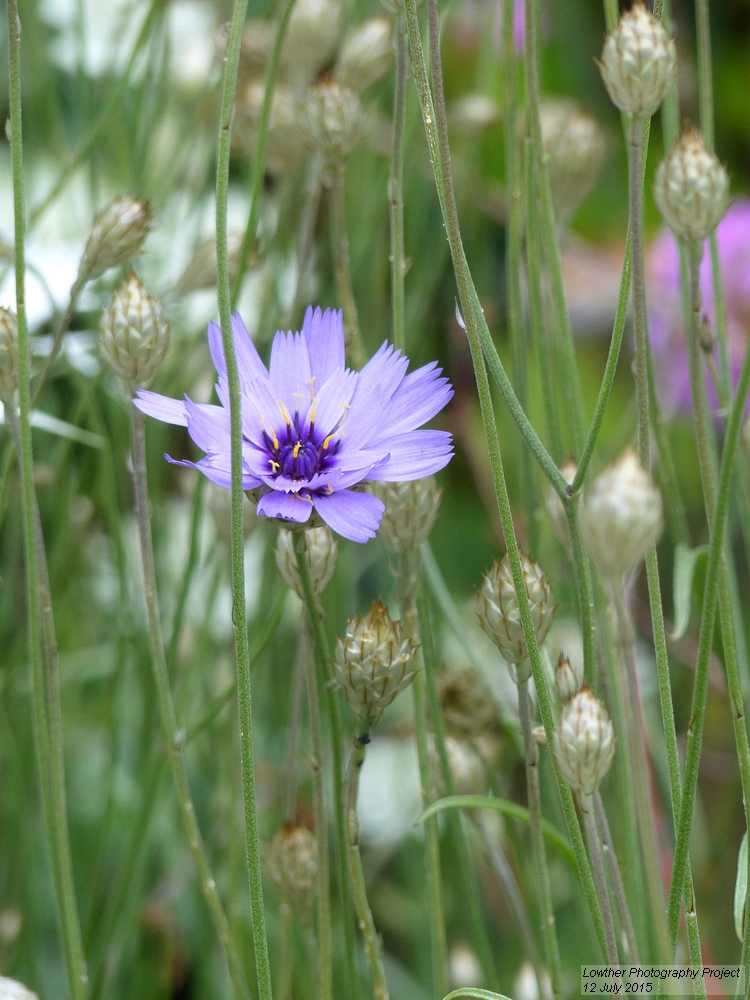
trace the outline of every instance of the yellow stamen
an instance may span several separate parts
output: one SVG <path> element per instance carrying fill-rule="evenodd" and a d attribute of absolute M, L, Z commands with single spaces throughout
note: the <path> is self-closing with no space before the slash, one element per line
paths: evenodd
<path fill-rule="evenodd" d="M 298 440 L 293 449 L 293 459 L 297 458 L 300 450 L 301 444 Z"/>
<path fill-rule="evenodd" d="M 335 432 L 326 437 L 322 445 L 322 450 L 327 450 L 330 442 L 335 436 Z"/>
<path fill-rule="evenodd" d="M 277 462 L 271 459 L 269 459 L 269 464 L 270 462 L 271 469 L 274 473 L 278 471 L 280 467 L 280 463 Z"/>

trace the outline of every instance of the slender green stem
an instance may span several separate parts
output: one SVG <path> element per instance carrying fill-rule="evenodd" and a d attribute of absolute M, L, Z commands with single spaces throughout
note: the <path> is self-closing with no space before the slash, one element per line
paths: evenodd
<path fill-rule="evenodd" d="M 293 933 L 293 912 L 289 904 L 283 903 L 281 907 L 281 937 L 279 953 L 278 992 L 280 1000 L 292 1000 L 292 972 L 293 968 L 292 955 Z"/>
<path fill-rule="evenodd" d="M 696 0 L 695 8 L 696 18 L 698 85 L 698 93 L 701 131 L 703 140 L 708 149 L 712 150 L 714 146 L 714 127 L 712 77 L 712 65 L 708 0 Z"/>
<path fill-rule="evenodd" d="M 352 285 L 350 265 L 345 193 L 345 170 L 346 166 L 345 162 L 331 165 L 329 181 L 330 206 L 335 278 L 342 308 L 346 349 L 355 367 L 361 368 L 365 361 L 365 354 L 362 342 L 357 307 Z"/>
<path fill-rule="evenodd" d="M 19 414 L 16 426 L 16 447 L 21 473 L 24 543 L 26 563 L 27 609 L 29 624 L 29 656 L 31 664 L 36 746 L 48 843 L 52 861 L 56 900 L 71 994 L 74 1000 L 84 1000 L 88 992 L 88 981 L 76 900 L 67 824 L 58 690 L 46 691 L 44 643 L 46 608 L 51 618 L 51 607 L 43 586 L 43 543 L 38 530 L 38 518 L 33 478 L 33 448 L 31 431 L 30 350 L 25 303 L 25 205 L 24 200 L 21 75 L 21 27 L 16 0 L 6 0 L 9 56 L 10 144 L 14 211 L 15 281 L 18 345 L 18 380 Z M 48 671 L 55 665 L 47 662 Z"/>
<path fill-rule="evenodd" d="M 594 808 L 592 796 L 581 794 L 579 799 L 597 890 L 604 920 L 607 945 L 607 952 L 608 960 L 611 965 L 617 965 L 619 960 L 611 908 L 604 869 L 600 842 L 594 815 Z"/>
<path fill-rule="evenodd" d="M 547 964 L 550 972 L 553 996 L 560 997 L 562 989 L 562 969 L 551 894 L 551 888 L 542 828 L 541 796 L 538 766 L 538 747 L 532 733 L 533 711 L 529 690 L 529 679 L 526 664 L 517 666 L 517 671 L 526 670 L 528 675 L 517 682 L 519 713 L 525 745 L 525 770 L 536 887 Z"/>
<path fill-rule="evenodd" d="M 580 614 L 583 643 L 585 679 L 591 688 L 596 690 L 596 634 L 593 585 L 590 562 L 582 541 L 579 520 L 578 504 L 579 496 L 573 496 L 563 502 L 570 538 L 575 582 Z"/>
<path fill-rule="evenodd" d="M 358 725 L 354 740 L 354 745 L 350 761 L 346 795 L 349 868 L 352 882 L 355 908 L 360 927 L 364 938 L 365 948 L 370 970 L 375 1000 L 389 1000 L 389 993 L 383 963 L 380 944 L 367 897 L 366 886 L 359 847 L 359 826 L 357 814 L 357 801 L 361 768 L 364 762 L 366 746 L 370 739 L 369 734 L 361 731 Z"/>
<path fill-rule="evenodd" d="M 194 572 L 198 564 L 200 553 L 200 537 L 201 519 L 203 511 L 203 501 L 207 480 L 203 475 L 199 475 L 195 486 L 191 516 L 188 557 L 180 586 L 172 627 L 172 632 L 168 652 L 167 661 L 170 667 L 174 669 L 176 661 L 183 623 Z"/>
<path fill-rule="evenodd" d="M 246 848 L 256 968 L 260 1000 L 272 1000 L 272 987 L 264 911 L 254 763 L 252 709 L 245 587 L 241 389 L 230 319 L 231 305 L 228 266 L 227 230 L 227 208 L 232 118 L 242 34 L 249 0 L 235 0 L 226 54 L 221 97 L 216 184 L 216 234 L 219 312 L 229 391 L 230 414 L 232 499 L 231 503 L 233 620 L 237 663 L 241 764 L 246 836 Z"/>
<path fill-rule="evenodd" d="M 650 472 L 650 429 L 647 363 L 645 278 L 643 236 L 643 202 L 642 169 L 644 120 L 638 116 L 633 116 L 630 124 L 629 147 L 629 228 L 631 236 L 632 271 L 632 284 L 635 330 L 635 376 L 638 419 L 638 451 L 641 463 Z"/>
<path fill-rule="evenodd" d="M 59 321 L 54 337 L 52 347 L 34 392 L 31 404 L 32 408 L 36 406 L 48 381 L 53 366 L 59 354 L 65 336 L 68 330 L 74 314 L 78 296 L 86 282 L 86 276 L 79 276 L 74 283 L 69 294 L 69 300 L 65 310 Z"/>
<path fill-rule="evenodd" d="M 251 249 L 256 236 L 265 168 L 265 158 L 268 133 L 281 52 L 290 16 L 296 0 L 286 0 L 276 31 L 266 73 L 264 97 L 257 129 L 255 157 L 253 167 L 250 208 L 248 220 L 239 253 L 238 266 L 231 297 L 231 310 L 235 309 L 239 299 Z"/>
<path fill-rule="evenodd" d="M 131 406 L 133 468 L 136 509 L 148 620 L 149 642 L 153 670 L 164 734 L 168 746 L 175 788 L 202 892 L 210 911 L 216 930 L 225 952 L 234 988 L 239 997 L 250 998 L 241 961 L 213 877 L 198 824 L 190 791 L 184 760 L 185 730 L 179 727 L 171 692 L 158 603 L 146 473 L 145 418 L 136 407 Z"/>
<path fill-rule="evenodd" d="M 295 294 L 290 313 L 281 329 L 285 329 L 290 325 L 293 317 L 297 316 L 304 304 L 304 298 L 307 293 L 306 277 L 315 235 L 315 229 L 319 211 L 322 186 L 322 175 L 323 167 L 321 155 L 313 155 L 309 161 L 305 200 L 298 227 L 297 252 L 297 273 Z"/>
<path fill-rule="evenodd" d="M 621 925 L 626 941 L 628 953 L 627 957 L 629 961 L 638 963 L 638 947 L 635 932 L 619 865 L 605 809 L 598 789 L 594 794 L 593 801 L 597 825 L 601 839 L 603 853 L 606 853 L 611 881 L 614 893 Z"/>
<path fill-rule="evenodd" d="M 405 269 L 403 182 L 404 178 L 404 155 L 407 89 L 409 65 L 405 23 L 403 15 L 399 14 L 395 24 L 396 53 L 392 145 L 389 180 L 390 237 L 392 324 L 393 343 L 397 349 L 405 350 L 405 324 L 404 291 Z"/>

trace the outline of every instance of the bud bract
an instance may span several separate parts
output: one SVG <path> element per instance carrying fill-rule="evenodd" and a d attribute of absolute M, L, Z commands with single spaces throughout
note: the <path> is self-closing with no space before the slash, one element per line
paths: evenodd
<path fill-rule="evenodd" d="M 472 746 L 464 741 L 446 735 L 445 740 L 445 748 L 455 793 L 459 795 L 481 795 L 487 792 L 487 776 L 483 762 Z M 439 751 L 434 737 L 430 734 L 428 749 L 433 785 L 439 797 L 444 797 L 447 793 Z"/>
<path fill-rule="evenodd" d="M 561 704 L 564 704 L 571 700 L 580 690 L 583 679 L 573 667 L 566 654 L 560 653 L 555 670 L 554 683 L 557 696 Z"/>
<path fill-rule="evenodd" d="M 148 204 L 138 199 L 117 196 L 98 214 L 94 222 L 79 268 L 79 277 L 88 280 L 96 278 L 109 269 L 125 263 L 139 252 L 151 227 L 151 213 Z"/>
<path fill-rule="evenodd" d="M 406 550 L 419 548 L 427 539 L 437 517 L 442 491 L 437 488 L 434 476 L 408 482 L 386 482 L 373 484 L 373 491 L 386 506 L 380 523 L 379 534 L 388 549 L 398 555 Z"/>
<path fill-rule="evenodd" d="M 149 383 L 169 347 L 170 329 L 159 302 L 153 299 L 146 288 L 135 274 L 131 274 L 114 294 L 108 308 L 104 311 L 100 325 L 101 339 L 101 350 L 105 360 L 116 376 L 129 388 L 143 387 Z"/>
<path fill-rule="evenodd" d="M 309 528 L 304 531 L 306 549 L 305 556 L 310 573 L 314 596 L 319 596 L 330 580 L 336 568 L 338 555 L 338 542 L 328 527 L 324 526 Z M 304 598 L 295 549 L 299 536 L 298 532 L 280 527 L 275 552 L 277 566 L 282 579 L 303 601 Z"/>
<path fill-rule="evenodd" d="M 563 99 L 549 99 L 542 102 L 540 112 L 543 146 L 548 158 L 548 170 L 557 219 L 566 224 L 596 183 L 605 159 L 607 147 L 604 131 L 596 120 L 575 102 Z"/>
<path fill-rule="evenodd" d="M 18 386 L 18 340 L 17 317 L 13 310 L 5 308 L 0 308 L 0 399 L 4 405 L 13 409 L 15 405 L 15 399 Z"/>
<path fill-rule="evenodd" d="M 337 62 L 334 74 L 337 81 L 343 86 L 361 92 L 384 77 L 389 70 L 393 59 L 393 24 L 388 18 L 374 18 L 366 21 L 345 38 Z"/>
<path fill-rule="evenodd" d="M 290 16 L 281 56 L 281 67 L 284 78 L 294 85 L 303 85 L 316 77 L 329 63 L 337 47 L 340 35 L 342 8 L 336 0 L 297 0 Z"/>
<path fill-rule="evenodd" d="M 270 880 L 278 892 L 283 902 L 292 907 L 303 910 L 309 907 L 315 894 L 318 868 L 317 847 L 314 835 L 305 827 L 288 823 L 281 827 L 271 842 L 266 858 L 266 867 Z"/>
<path fill-rule="evenodd" d="M 688 241 L 702 241 L 714 231 L 726 212 L 729 202 L 728 195 L 729 179 L 726 171 L 714 153 L 707 149 L 699 135 L 687 128 L 658 167 L 654 187 L 654 194 L 657 205 L 666 223 L 678 238 Z"/>
<path fill-rule="evenodd" d="M 491 569 L 484 577 L 479 593 L 479 619 L 484 630 L 508 662 L 519 664 L 527 659 L 528 652 L 509 560 L 507 554 L 502 561 L 495 561 Z M 524 582 L 538 644 L 542 645 L 552 623 L 556 607 L 549 582 L 538 564 L 521 553 Z"/>
<path fill-rule="evenodd" d="M 38 1000 L 37 994 L 32 992 L 19 982 L 11 979 L 0 976 L 0 1000 Z"/>
<path fill-rule="evenodd" d="M 636 2 L 630 10 L 622 15 L 615 30 L 606 39 L 600 64 L 601 74 L 610 98 L 620 110 L 632 115 L 651 117 L 659 107 L 675 79 L 676 53 L 674 41 L 668 35 L 661 21 L 653 16 L 642 3 Z"/>
<path fill-rule="evenodd" d="M 660 492 L 632 449 L 628 449 L 613 465 L 602 473 L 587 490 L 581 507 L 580 522 L 583 539 L 604 575 L 616 579 L 636 565 L 658 540 L 663 531 L 662 500 Z"/>
<path fill-rule="evenodd" d="M 350 708 L 366 727 L 372 727 L 378 722 L 384 710 L 411 681 L 416 673 L 415 655 L 420 643 L 404 631 L 401 622 L 393 621 L 381 601 L 377 601 L 365 617 L 356 616 L 349 619 L 344 639 L 337 638 L 335 657 L 333 665 L 336 678 L 346 695 Z"/>
<path fill-rule="evenodd" d="M 573 790 L 583 795 L 592 795 L 609 769 L 615 753 L 616 741 L 613 725 L 605 707 L 589 688 L 584 687 L 563 707 L 553 739 L 555 756 L 562 776 Z"/>
<path fill-rule="evenodd" d="M 363 121 L 363 109 L 357 93 L 333 80 L 327 80 L 309 88 L 305 107 L 304 124 L 309 144 L 313 151 L 320 153 L 328 163 L 343 164 L 360 138 Z"/>
<path fill-rule="evenodd" d="M 446 730 L 448 734 L 459 739 L 471 740 L 494 727 L 498 716 L 498 709 L 493 696 L 487 685 L 479 673 L 471 667 L 467 669 L 446 669 L 439 671 L 436 677 L 436 684 Z"/>
<path fill-rule="evenodd" d="M 484 980 L 482 967 L 475 952 L 465 943 L 458 943 L 451 949 L 448 962 L 450 987 L 455 990 L 465 987 L 482 987 Z"/>

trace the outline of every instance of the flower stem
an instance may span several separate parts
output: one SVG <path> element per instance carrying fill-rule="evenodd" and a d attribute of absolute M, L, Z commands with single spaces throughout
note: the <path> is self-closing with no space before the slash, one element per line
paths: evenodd
<path fill-rule="evenodd" d="M 576 594 L 578 600 L 583 642 L 584 664 L 584 671 L 587 683 L 595 690 L 597 665 L 596 658 L 596 640 L 593 585 L 590 562 L 582 541 L 578 512 L 578 504 L 579 496 L 573 496 L 563 502 L 571 543 Z"/>
<path fill-rule="evenodd" d="M 281 935 L 279 965 L 279 975 L 278 990 L 280 1000 L 291 1000 L 292 994 L 292 971 L 293 967 L 292 956 L 293 930 L 293 912 L 289 904 L 283 903 L 281 907 Z"/>
<path fill-rule="evenodd" d="M 633 116 L 630 124 L 629 147 L 629 228 L 631 236 L 632 271 L 632 286 L 635 333 L 635 375 L 638 422 L 638 451 L 641 463 L 649 472 L 651 467 L 648 381 L 647 364 L 645 276 L 643 240 L 643 184 L 642 167 L 644 143 L 644 119 L 639 116 Z"/>
<path fill-rule="evenodd" d="M 241 389 L 230 319 L 231 304 L 228 265 L 227 230 L 227 210 L 232 118 L 242 35 L 249 0 L 234 0 L 222 85 L 216 177 L 216 235 L 219 312 L 229 391 L 231 442 L 231 544 L 233 616 L 238 682 L 241 765 L 246 837 L 246 854 L 249 880 L 253 938 L 258 986 L 260 1000 L 272 1000 L 272 987 L 264 911 L 254 766 L 253 729 L 244 563 L 244 535 Z"/>
<path fill-rule="evenodd" d="M 629 961 L 638 963 L 638 945 L 614 845 L 606 813 L 599 791 L 594 792 L 593 799 L 596 821 L 602 843 L 603 849 L 607 856 L 610 875 L 616 901 L 621 924 L 627 944 Z"/>
<path fill-rule="evenodd" d="M 78 297 L 87 279 L 85 275 L 78 277 L 71 288 L 67 306 L 58 323 L 51 349 L 34 392 L 31 403 L 32 408 L 36 406 L 48 381 L 53 366 L 59 354 L 64 339 L 74 315 Z"/>
<path fill-rule="evenodd" d="M 404 150 L 407 88 L 409 64 L 404 15 L 399 14 L 395 23 L 396 55 L 392 143 L 389 181 L 390 243 L 392 322 L 393 343 L 396 348 L 405 351 L 405 322 L 404 291 L 405 269 L 403 184 L 404 176 Z"/>
<path fill-rule="evenodd" d="M 144 589 L 148 618 L 149 644 L 155 683 L 164 734 L 167 741 L 175 789 L 202 891 L 227 958 L 231 978 L 237 995 L 248 1000 L 250 996 L 240 958 L 216 887 L 200 832 L 190 791 L 183 755 L 186 731 L 178 723 L 171 691 L 163 639 L 157 593 L 146 474 L 145 417 L 135 406 L 131 406 L 133 472 L 136 510 L 144 581 Z"/>
<path fill-rule="evenodd" d="M 598 894 L 604 920 L 607 945 L 608 962 L 612 965 L 617 965 L 619 960 L 611 908 L 604 869 L 600 842 L 595 820 L 592 795 L 580 794 L 579 801 Z"/>
<path fill-rule="evenodd" d="M 351 278 L 345 197 L 345 162 L 332 165 L 330 172 L 330 190 L 331 233 L 333 244 L 334 270 L 339 297 L 343 311 L 344 333 L 347 353 L 356 368 L 361 368 L 366 360 L 361 337 L 356 301 L 354 295 Z"/>
<path fill-rule="evenodd" d="M 21 28 L 17 0 L 6 0 L 9 65 L 10 142 L 14 213 L 15 281 L 18 345 L 18 378 L 19 414 L 14 434 L 21 475 L 24 543 L 26 564 L 27 608 L 29 623 L 29 656 L 31 664 L 36 748 L 41 781 L 42 801 L 55 886 L 55 892 L 71 995 L 76 1000 L 84 1000 L 88 992 L 88 981 L 76 901 L 66 815 L 62 737 L 58 687 L 46 691 L 44 642 L 53 638 L 49 592 L 44 590 L 45 564 L 33 478 L 33 448 L 31 431 L 30 350 L 25 305 L 25 215 L 23 169 L 21 70 Z M 47 670 L 54 671 L 55 662 L 48 659 Z M 46 615 L 50 624 L 45 628 Z"/>

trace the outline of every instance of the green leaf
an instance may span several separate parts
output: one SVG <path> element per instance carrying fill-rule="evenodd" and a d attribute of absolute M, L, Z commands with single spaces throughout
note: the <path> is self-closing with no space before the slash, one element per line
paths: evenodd
<path fill-rule="evenodd" d="M 748 835 L 746 831 L 742 839 L 739 851 L 734 900 L 734 914 L 735 930 L 740 941 L 744 940 L 744 916 L 747 888 L 748 866 L 747 862 L 748 846 Z"/>
<path fill-rule="evenodd" d="M 471 988 L 466 987 L 456 990 L 445 997 L 444 1000 L 457 1000 L 464 997 L 469 998 L 477 998 L 477 1000 L 510 1000 L 504 995 L 481 989 Z"/>
<path fill-rule="evenodd" d="M 456 795 L 446 797 L 431 803 L 418 819 L 417 824 L 423 823 L 426 819 L 440 811 L 448 809 L 486 809 L 494 811 L 529 824 L 529 810 L 525 807 L 511 801 L 500 798 L 476 795 Z M 575 867 L 575 856 L 567 840 L 549 821 L 542 819 L 542 830 L 544 835 L 550 843 L 554 845 L 570 864 Z M 488 996 L 494 996 L 494 994 L 482 994 Z"/>
<path fill-rule="evenodd" d="M 689 624 L 693 579 L 697 562 L 701 556 L 707 556 L 708 546 L 701 546 L 691 549 L 680 541 L 675 548 L 674 578 L 673 583 L 675 628 L 669 637 L 673 640 L 681 638 L 685 633 Z"/>

